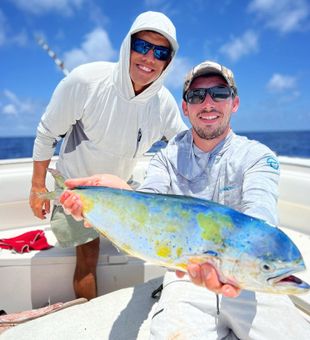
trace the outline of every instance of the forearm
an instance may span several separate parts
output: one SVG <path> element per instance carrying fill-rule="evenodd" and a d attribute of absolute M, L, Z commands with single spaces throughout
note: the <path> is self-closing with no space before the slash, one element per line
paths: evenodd
<path fill-rule="evenodd" d="M 40 190 L 43 188 L 45 188 L 46 184 L 45 185 L 47 169 L 50 163 L 50 158 L 49 160 L 39 161 L 34 161 L 33 163 L 33 167 L 32 186 L 32 191 L 36 190 Z"/>

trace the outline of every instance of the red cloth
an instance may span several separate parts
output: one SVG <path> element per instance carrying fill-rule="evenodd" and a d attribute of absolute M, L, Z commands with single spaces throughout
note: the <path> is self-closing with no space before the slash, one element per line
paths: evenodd
<path fill-rule="evenodd" d="M 16 237 L 4 239 L 0 239 L 0 248 L 5 249 L 13 250 L 19 253 L 29 252 L 32 250 L 42 250 L 51 248 L 52 246 L 48 244 L 46 237 L 43 230 L 34 230 L 22 234 Z"/>

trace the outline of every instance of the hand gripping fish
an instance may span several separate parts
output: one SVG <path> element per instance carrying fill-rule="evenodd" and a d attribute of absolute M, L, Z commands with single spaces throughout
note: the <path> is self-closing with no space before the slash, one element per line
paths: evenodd
<path fill-rule="evenodd" d="M 169 268 L 186 271 L 187 262 L 203 263 L 207 262 L 215 266 L 221 282 L 231 284 L 243 289 L 280 294 L 297 294 L 309 292 L 310 286 L 306 283 L 291 274 L 306 270 L 301 253 L 289 237 L 277 227 L 271 225 L 264 221 L 244 214 L 223 205 L 210 201 L 191 197 L 148 193 L 95 186 L 83 186 L 73 189 L 74 193 L 79 196 L 83 204 L 83 213 L 87 221 L 97 230 L 124 251 L 143 260 Z M 50 170 L 60 188 L 65 189 L 64 180 L 56 170 Z M 50 199 L 55 198 L 57 193 L 41 194 L 41 198 Z"/>

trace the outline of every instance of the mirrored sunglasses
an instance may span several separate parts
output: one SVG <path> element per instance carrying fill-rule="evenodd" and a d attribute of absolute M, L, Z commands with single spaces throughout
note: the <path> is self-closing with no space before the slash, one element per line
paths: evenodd
<path fill-rule="evenodd" d="M 171 54 L 171 49 L 168 47 L 161 46 L 155 45 L 144 40 L 137 38 L 133 38 L 131 44 L 131 49 L 138 53 L 145 55 L 150 51 L 148 50 L 153 50 L 154 57 L 159 60 L 164 61 L 168 60 L 170 58 Z"/>
<path fill-rule="evenodd" d="M 231 97 L 233 96 L 233 92 L 231 88 L 226 86 L 213 86 L 215 87 L 206 88 L 202 88 L 192 89 L 187 92 L 184 97 L 186 102 L 190 103 L 191 104 L 199 104 L 203 103 L 208 93 L 210 95 L 213 101 L 218 102 L 226 100 Z"/>

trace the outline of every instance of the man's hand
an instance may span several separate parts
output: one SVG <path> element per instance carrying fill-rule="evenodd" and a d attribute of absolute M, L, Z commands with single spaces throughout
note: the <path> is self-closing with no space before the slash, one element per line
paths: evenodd
<path fill-rule="evenodd" d="M 34 161 L 33 166 L 32 185 L 29 198 L 29 203 L 32 210 L 35 216 L 41 219 L 46 219 L 46 214 L 50 213 L 50 200 L 41 199 L 38 194 L 40 193 L 44 193 L 48 192 L 45 182 L 46 174 L 47 169 L 50 163 L 50 160 L 45 160 L 43 161 Z"/>
<path fill-rule="evenodd" d="M 100 175 L 102 174 L 89 177 L 73 179 L 69 179 L 65 181 L 65 185 L 70 189 L 80 186 L 103 186 L 121 189 L 131 190 L 130 186 L 124 181 L 118 177 L 113 175 L 107 174 Z M 84 219 L 83 212 L 83 204 L 78 195 L 70 191 L 66 191 L 60 196 L 59 201 L 63 206 L 65 214 L 71 214 L 75 220 L 80 221 Z M 85 221 L 84 224 L 85 227 L 90 227 L 91 225 Z"/>
<path fill-rule="evenodd" d="M 29 203 L 32 210 L 35 216 L 41 219 L 46 219 L 46 214 L 50 213 L 50 201 L 48 200 L 41 199 L 38 194 L 48 192 L 48 190 L 44 187 L 39 187 L 41 188 L 36 187 L 32 187 L 29 198 Z"/>
<path fill-rule="evenodd" d="M 191 263 L 187 265 L 187 270 L 191 280 L 194 284 L 205 287 L 217 294 L 221 294 L 227 297 L 237 297 L 240 293 L 240 289 L 232 285 L 228 284 L 224 284 L 220 282 L 216 271 L 214 267 L 207 263 L 201 264 Z M 186 274 L 180 271 L 176 271 L 176 275 L 181 278 Z"/>
<path fill-rule="evenodd" d="M 132 190 L 128 184 L 123 180 L 117 176 L 109 174 L 97 174 L 99 175 L 94 175 L 90 177 L 71 179 L 69 179 L 65 181 L 65 185 L 70 189 L 74 188 L 78 186 L 103 186 L 120 189 Z"/>

